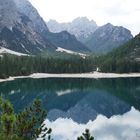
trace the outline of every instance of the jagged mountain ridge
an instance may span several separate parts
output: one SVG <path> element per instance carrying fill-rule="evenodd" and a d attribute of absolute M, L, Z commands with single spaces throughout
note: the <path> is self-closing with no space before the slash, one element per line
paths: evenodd
<path fill-rule="evenodd" d="M 87 39 L 85 43 L 88 47 L 90 49 L 94 52 L 99 53 L 106 53 L 111 51 L 116 48 L 125 43 L 129 40 L 133 38 L 133 37 L 130 31 L 127 29 L 121 26 L 115 26 L 109 23 L 108 23 L 104 25 L 99 28 L 88 38 Z"/>
<path fill-rule="evenodd" d="M 89 49 L 94 53 L 106 53 L 111 51 L 115 48 L 116 48 L 125 43 L 133 37 L 130 31 L 127 29 L 123 27 L 119 26 L 115 26 L 109 23 L 99 27 L 93 20 L 91 21 L 85 17 L 81 17 L 76 19 L 71 22 L 67 23 L 58 23 L 58 22 L 54 20 L 50 20 L 47 24 L 48 27 L 51 31 L 56 33 L 57 32 L 63 31 L 65 30 L 76 36 L 79 41 L 86 45 L 88 49 Z"/>
<path fill-rule="evenodd" d="M 25 0 L 23 0 L 23 2 L 20 0 L 14 0 L 19 10 L 22 12 L 32 20 L 34 24 L 34 26 L 37 32 L 41 34 L 42 36 L 48 40 L 55 46 L 58 48 L 59 47 L 63 47 L 61 48 L 67 49 L 78 52 L 88 52 L 89 50 L 85 45 L 78 41 L 77 40 L 73 35 L 71 35 L 67 32 L 62 32 L 55 34 L 50 32 L 46 24 L 42 18 L 40 16 L 35 8 L 31 5 L 29 1 Z"/>
<path fill-rule="evenodd" d="M 91 50 L 95 53 L 106 53 L 128 41 L 132 36 L 130 31 L 122 27 L 114 26 L 110 24 L 105 25 L 100 27 L 98 27 L 94 21 L 90 21 L 86 18 L 78 18 L 74 20 L 71 24 L 73 24 L 75 35 L 72 35 L 66 31 L 64 31 L 57 33 L 51 33 L 43 19 L 41 18 L 36 9 L 32 6 L 30 2 L 26 0 L 6 0 L 4 1 L 0 0 L 0 46 L 16 51 L 23 53 L 34 54 L 39 53 L 45 50 L 51 50 L 55 51 L 59 47 L 70 50 L 78 52 L 87 52 Z M 80 36 L 79 37 L 80 43 L 75 37 L 75 36 Z M 90 24 L 92 26 L 86 26 Z M 80 42 L 82 42 L 86 42 L 84 44 Z"/>
<path fill-rule="evenodd" d="M 16 51 L 23 53 L 34 54 L 41 52 L 45 49 L 54 49 L 56 48 L 54 45 L 44 38 L 38 33 L 33 25 L 34 25 L 32 20 L 23 13 L 19 12 L 17 7 L 14 1 L 12 0 L 4 0 L 6 1 L 0 0 L 0 11 L 1 15 L 0 26 L 0 46 L 3 47 Z"/>
<path fill-rule="evenodd" d="M 40 53 L 44 51 L 49 50 L 55 51 L 59 46 L 55 44 L 53 40 L 50 41 L 47 36 L 48 33 L 50 33 L 46 24 L 42 18 L 41 18 L 36 9 L 32 6 L 30 2 L 26 0 L 6 0 L 4 1 L 0 0 L 0 46 L 3 47 L 19 52 L 29 54 L 35 54 Z M 73 38 L 76 44 L 74 47 L 80 46 L 80 50 L 84 49 L 88 50 L 85 46 Z M 56 36 L 58 36 L 60 40 L 58 41 L 62 42 L 66 42 L 61 38 L 61 33 Z M 71 37 L 67 39 L 68 44 L 70 45 L 71 43 Z M 67 48 L 66 44 L 62 44 L 61 42 L 62 48 Z M 78 49 L 74 48 L 71 50 L 75 51 Z M 54 36 L 53 33 L 52 36 Z"/>
<path fill-rule="evenodd" d="M 51 20 L 47 22 L 47 25 L 50 31 L 56 33 L 63 31 L 67 31 L 72 34 L 76 36 L 76 37 L 79 41 L 84 42 L 84 40 L 90 36 L 98 27 L 95 21 L 91 20 L 91 21 L 86 17 L 79 17 L 75 19 L 71 22 L 65 23 L 59 23 L 55 20 Z"/>

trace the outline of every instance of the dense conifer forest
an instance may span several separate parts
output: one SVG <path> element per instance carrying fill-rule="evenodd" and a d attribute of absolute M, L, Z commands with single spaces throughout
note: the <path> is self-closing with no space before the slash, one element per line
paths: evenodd
<path fill-rule="evenodd" d="M 34 73 L 82 73 L 95 71 L 98 66 L 101 72 L 129 73 L 132 72 L 140 72 L 140 57 L 139 59 L 140 53 L 140 34 L 134 38 L 118 48 L 109 53 L 105 55 L 100 56 L 92 55 L 87 55 L 84 59 L 82 56 L 76 55 L 72 55 L 64 53 L 55 53 L 57 52 L 49 53 L 45 53 L 40 55 L 34 56 L 18 56 L 7 54 L 2 55 L 0 58 L 0 78 L 8 78 L 6 77 L 11 76 L 28 75 Z"/>
<path fill-rule="evenodd" d="M 64 59 L 60 58 L 56 58 L 37 56 L 22 56 L 4 55 L 4 56 L 0 58 L 0 78 L 6 78 L 9 76 L 28 75 L 32 73 L 37 73 L 35 72 L 44 73 L 77 73 L 88 72 L 92 71 L 94 67 L 93 63 L 89 59 L 85 59 L 78 57 L 74 56 L 70 58 L 66 58 Z"/>

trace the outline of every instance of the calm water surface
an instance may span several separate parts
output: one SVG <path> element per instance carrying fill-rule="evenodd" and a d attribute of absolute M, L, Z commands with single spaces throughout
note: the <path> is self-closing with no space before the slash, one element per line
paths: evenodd
<path fill-rule="evenodd" d="M 53 78 L 49 79 L 19 79 L 12 81 L 0 83 L 0 94 L 12 102 L 17 113 L 31 103 L 36 97 L 42 100 L 44 108 L 48 111 L 48 120 L 45 120 L 47 124 L 54 129 L 54 138 L 61 139 L 72 139 L 86 128 L 88 127 L 94 135 L 97 140 L 119 140 L 132 140 L 130 139 L 136 140 L 138 139 L 140 124 L 140 78 L 128 78 L 106 79 L 74 79 L 70 78 L 66 79 L 60 78 Z M 62 131 L 61 127 L 70 127 L 67 131 Z"/>

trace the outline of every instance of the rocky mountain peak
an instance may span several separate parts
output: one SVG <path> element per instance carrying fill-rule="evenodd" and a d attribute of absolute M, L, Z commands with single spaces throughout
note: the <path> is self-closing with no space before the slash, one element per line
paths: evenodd
<path fill-rule="evenodd" d="M 98 27 L 95 21 L 91 20 L 91 21 L 86 17 L 79 17 L 75 19 L 71 22 L 63 23 L 59 23 L 54 20 L 49 20 L 51 21 L 47 22 L 47 25 L 50 31 L 54 32 L 54 33 L 63 31 L 65 30 L 72 34 L 76 36 L 76 37 L 79 41 L 84 42 L 83 40 L 84 40 L 98 28 Z"/>
<path fill-rule="evenodd" d="M 75 19 L 71 22 L 74 24 L 74 23 L 78 23 L 79 25 L 79 23 L 83 24 L 87 23 L 88 25 L 90 23 L 94 25 L 95 26 L 97 26 L 96 22 L 94 20 L 90 20 L 86 17 L 79 17 Z"/>
<path fill-rule="evenodd" d="M 41 52 L 45 49 L 53 49 L 57 48 L 53 45 L 45 38 L 43 36 L 41 33 L 41 29 L 43 29 L 43 25 L 40 29 L 39 27 L 40 27 L 38 23 L 40 20 L 41 19 L 38 13 L 37 12 L 27 0 L 0 0 L 0 46 L 6 48 L 11 49 L 11 50 L 23 53 L 34 54 Z M 47 31 L 48 31 L 47 27 L 44 21 L 42 20 L 41 24 L 44 24 L 44 30 Z M 22 11 L 22 8 L 27 4 L 29 4 L 29 6 L 27 6 L 26 12 Z M 33 8 L 31 9 L 33 10 L 27 10 L 29 7 Z M 35 20 L 35 16 L 37 19 L 37 13 L 38 15 L 38 19 Z M 28 13 L 29 15 L 29 16 L 27 15 Z"/>
<path fill-rule="evenodd" d="M 84 49 L 84 50 L 88 50 L 87 48 L 72 35 L 66 32 L 64 32 L 56 34 L 50 33 L 48 29 L 46 24 L 37 11 L 31 4 L 28 0 L 0 0 L 0 46 L 7 49 L 27 54 L 35 54 L 43 52 L 44 50 L 48 50 L 55 51 L 59 46 L 63 48 L 70 48 L 70 50 L 76 50 L 80 51 Z"/>
<path fill-rule="evenodd" d="M 103 26 L 109 27 L 113 27 L 114 26 L 110 23 L 107 23 Z"/>
<path fill-rule="evenodd" d="M 130 31 L 127 29 L 121 26 L 115 26 L 109 23 L 106 24 L 100 27 L 89 37 L 85 43 L 87 44 L 87 45 L 93 52 L 98 53 L 106 53 L 119 46 L 126 42 L 132 38 L 133 38 L 133 37 Z"/>

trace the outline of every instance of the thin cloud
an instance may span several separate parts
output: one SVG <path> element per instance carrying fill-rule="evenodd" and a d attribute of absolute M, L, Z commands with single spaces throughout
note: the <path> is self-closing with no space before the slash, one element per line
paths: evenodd
<path fill-rule="evenodd" d="M 53 132 L 53 138 L 59 140 L 64 140 L 68 139 L 72 140 L 76 139 L 76 137 L 80 136 L 85 129 L 86 128 L 90 129 L 92 135 L 94 135 L 95 139 L 98 140 L 138 140 L 138 136 L 140 136 L 140 112 L 132 108 L 131 111 L 128 112 L 121 116 L 114 116 L 109 119 L 104 116 L 100 115 L 99 115 L 95 121 L 90 121 L 86 124 L 79 124 L 69 119 L 57 119 L 56 121 L 52 122 L 51 122 L 47 120 L 45 122 L 46 126 L 52 128 Z"/>
<path fill-rule="evenodd" d="M 104 0 L 106 1 L 100 0 L 38 0 L 40 1 L 34 0 L 29 0 L 38 10 L 40 14 L 44 19 L 46 22 L 50 19 L 54 19 L 58 21 L 59 22 L 65 22 L 72 21 L 74 18 L 79 17 L 86 16 L 90 19 L 91 19 L 95 20 L 98 25 L 102 25 L 107 23 L 109 22 L 115 25 L 122 26 L 126 27 L 130 29 L 134 35 L 139 33 L 140 29 L 139 22 L 140 24 L 140 18 L 139 20 L 140 12 L 140 7 L 139 9 L 140 1 L 138 0 Z M 132 22 L 133 20 L 133 27 L 131 26 Z"/>

